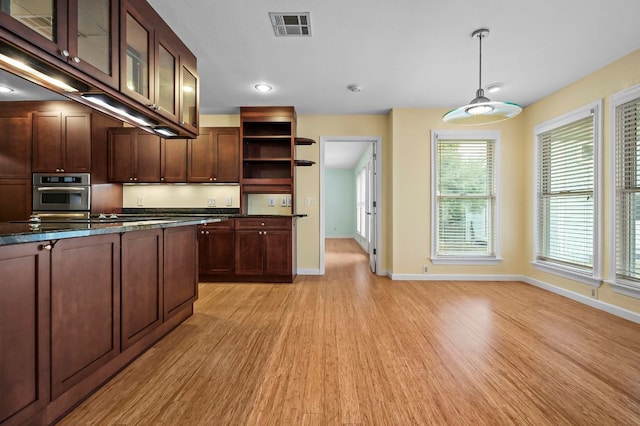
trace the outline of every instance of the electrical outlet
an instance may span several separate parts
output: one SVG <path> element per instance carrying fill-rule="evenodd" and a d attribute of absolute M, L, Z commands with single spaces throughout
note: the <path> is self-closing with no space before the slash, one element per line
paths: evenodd
<path fill-rule="evenodd" d="M 591 291 L 591 297 L 595 299 L 599 298 L 598 297 L 598 295 L 597 288 L 592 288 Z"/>
<path fill-rule="evenodd" d="M 137 197 L 137 206 L 144 206 L 144 197 Z"/>
<path fill-rule="evenodd" d="M 207 201 L 208 208 L 209 207 L 215 207 L 216 205 L 216 198 L 214 197 L 209 197 Z"/>
<path fill-rule="evenodd" d="M 428 266 L 425 265 L 423 268 L 423 273 L 426 274 L 428 273 Z"/>
<path fill-rule="evenodd" d="M 287 197 L 287 207 L 291 207 L 292 203 L 291 197 Z"/>
<path fill-rule="evenodd" d="M 269 197 L 268 200 L 268 206 L 270 207 L 274 207 L 275 205 L 275 198 L 273 197 Z"/>
<path fill-rule="evenodd" d="M 311 197 L 307 197 L 306 199 L 305 197 L 305 206 L 309 206 L 310 207 L 315 206 L 316 202 L 315 198 Z"/>
<path fill-rule="evenodd" d="M 286 207 L 287 205 L 287 199 L 286 197 L 282 197 L 281 200 L 281 204 L 280 202 L 281 207 Z"/>
<path fill-rule="evenodd" d="M 226 206 L 232 206 L 232 198 L 233 197 L 230 196 L 226 197 Z"/>

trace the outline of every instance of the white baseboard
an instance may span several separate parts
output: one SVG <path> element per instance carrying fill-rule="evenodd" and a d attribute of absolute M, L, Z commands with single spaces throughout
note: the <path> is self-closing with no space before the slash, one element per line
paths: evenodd
<path fill-rule="evenodd" d="M 554 293 L 595 308 L 609 313 L 628 320 L 640 324 L 640 313 L 632 311 L 595 299 L 589 297 L 533 278 L 525 277 L 523 281 L 529 284 Z"/>
<path fill-rule="evenodd" d="M 298 269 L 297 271 L 297 275 L 322 275 L 320 269 Z"/>
<path fill-rule="evenodd" d="M 465 274 L 445 274 L 441 275 L 433 274 L 393 274 L 389 275 L 392 280 L 402 280 L 425 281 L 524 281 L 525 277 L 518 275 L 487 275 Z"/>

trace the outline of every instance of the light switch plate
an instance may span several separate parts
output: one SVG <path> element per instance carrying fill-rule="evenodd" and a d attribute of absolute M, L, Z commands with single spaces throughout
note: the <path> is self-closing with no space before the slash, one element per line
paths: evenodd
<path fill-rule="evenodd" d="M 275 205 L 275 201 L 274 197 L 269 197 L 268 200 L 268 206 L 270 207 L 274 207 Z"/>
<path fill-rule="evenodd" d="M 230 196 L 226 197 L 226 206 L 232 206 L 232 198 L 233 197 Z"/>
<path fill-rule="evenodd" d="M 207 201 L 208 201 L 207 205 L 209 206 L 207 207 L 215 207 L 216 205 L 216 198 L 214 197 L 209 197 Z"/>

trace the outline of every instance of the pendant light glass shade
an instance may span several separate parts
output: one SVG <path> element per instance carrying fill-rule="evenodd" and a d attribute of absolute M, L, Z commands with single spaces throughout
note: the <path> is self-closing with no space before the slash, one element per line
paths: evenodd
<path fill-rule="evenodd" d="M 460 125 L 475 125 L 491 123 L 500 121 L 515 117 L 522 111 L 522 107 L 514 103 L 508 102 L 495 102 L 484 96 L 484 91 L 482 87 L 482 39 L 488 36 L 490 30 L 486 29 L 480 29 L 472 32 L 472 37 L 478 37 L 480 46 L 479 77 L 479 87 L 476 93 L 476 97 L 467 105 L 457 108 L 446 113 L 442 118 L 445 123 Z"/>

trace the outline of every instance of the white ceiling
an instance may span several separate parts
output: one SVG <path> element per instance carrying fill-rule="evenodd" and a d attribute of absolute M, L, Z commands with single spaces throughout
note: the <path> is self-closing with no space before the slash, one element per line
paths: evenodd
<path fill-rule="evenodd" d="M 324 146 L 325 150 L 324 155 L 324 165 L 326 168 L 341 169 L 354 169 L 368 146 L 370 146 L 372 142 L 351 141 L 337 141 L 335 142 L 327 142 Z"/>
<path fill-rule="evenodd" d="M 505 83 L 504 90 L 490 97 L 494 100 L 512 101 L 526 106 L 640 47 L 640 0 L 537 0 L 533 1 L 493 0 L 476 1 L 466 0 L 238 0 L 228 1 L 194 0 L 179 2 L 172 0 L 148 0 L 196 55 L 201 79 L 201 113 L 206 114 L 237 113 L 240 105 L 293 105 L 299 114 L 350 114 L 385 113 L 392 108 L 452 108 L 466 103 L 474 97 L 478 84 L 478 41 L 470 37 L 475 28 L 490 28 L 490 34 L 483 44 L 483 86 L 497 82 Z M 312 37 L 276 38 L 272 28 L 268 12 L 309 12 Z M 252 87 L 259 82 L 268 82 L 275 88 L 271 93 L 259 94 Z M 345 87 L 355 82 L 363 86 L 361 93 L 351 93 Z"/>

